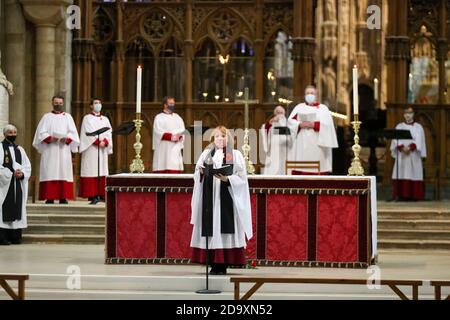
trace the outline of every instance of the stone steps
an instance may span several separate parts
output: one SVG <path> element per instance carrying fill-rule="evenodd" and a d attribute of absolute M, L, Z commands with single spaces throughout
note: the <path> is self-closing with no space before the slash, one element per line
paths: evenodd
<path fill-rule="evenodd" d="M 393 219 L 398 220 L 396 219 L 411 220 L 424 220 L 422 219 L 431 220 L 445 220 L 450 221 L 450 208 L 447 210 L 438 210 L 440 209 L 432 210 L 401 210 L 403 209 L 378 210 L 378 220 L 387 219 Z"/>
<path fill-rule="evenodd" d="M 421 240 L 434 240 L 439 241 L 443 240 L 446 241 L 450 241 L 450 232 L 446 231 L 434 230 L 410 230 L 392 229 L 388 230 L 380 229 L 378 231 L 378 238 L 384 240 L 414 240 L 412 241 Z"/>
<path fill-rule="evenodd" d="M 49 224 L 30 224 L 27 229 L 27 233 L 32 234 L 51 234 L 74 235 L 105 235 L 105 225 L 100 225 L 72 224 Z"/>
<path fill-rule="evenodd" d="M 450 221 L 444 220 L 428 220 L 424 219 L 418 220 L 413 220 L 393 219 L 380 219 L 378 222 L 378 229 L 389 230 L 395 229 L 406 230 L 435 230 L 450 231 Z"/>
<path fill-rule="evenodd" d="M 41 203 L 27 204 L 28 227 L 24 232 L 23 239 L 24 243 L 72 244 L 103 244 L 105 240 L 105 214 L 106 210 L 104 204 L 90 205 L 85 202 L 76 201 L 68 203 L 70 205 L 63 205 L 57 204 L 49 205 Z"/>
<path fill-rule="evenodd" d="M 450 240 L 409 240 L 399 239 L 401 240 L 395 239 L 378 239 L 378 249 L 409 250 L 428 250 L 426 251 L 435 250 L 450 250 Z"/>
<path fill-rule="evenodd" d="M 23 234 L 23 243 L 31 243 L 36 244 L 40 243 L 45 244 L 104 244 L 105 240 L 104 234 L 98 235 L 73 234 L 33 234 L 28 232 Z"/>
<path fill-rule="evenodd" d="M 74 225 L 72 224 L 81 225 L 100 225 L 105 224 L 105 215 L 103 214 L 56 214 L 51 214 L 33 213 L 28 215 L 28 222 L 30 225 L 43 224 L 67 224 Z"/>

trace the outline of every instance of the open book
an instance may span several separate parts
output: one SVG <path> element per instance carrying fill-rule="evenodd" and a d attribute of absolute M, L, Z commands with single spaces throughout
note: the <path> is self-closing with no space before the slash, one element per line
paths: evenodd
<path fill-rule="evenodd" d="M 290 135 L 290 129 L 287 127 L 275 127 L 274 130 L 275 130 L 274 133 L 280 135 Z"/>
<path fill-rule="evenodd" d="M 316 113 L 304 113 L 299 115 L 300 117 L 301 122 L 315 122 L 317 118 Z"/>
<path fill-rule="evenodd" d="M 212 170 L 212 174 L 214 175 L 221 174 L 224 176 L 229 176 L 233 174 L 233 165 L 226 165 L 219 168 L 213 168 Z"/>

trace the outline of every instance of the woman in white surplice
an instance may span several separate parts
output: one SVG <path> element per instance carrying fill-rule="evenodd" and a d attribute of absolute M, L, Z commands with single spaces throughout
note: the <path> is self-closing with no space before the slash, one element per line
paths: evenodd
<path fill-rule="evenodd" d="M 232 140 L 226 127 L 220 126 L 213 130 L 211 137 L 211 143 L 204 151 L 197 162 L 194 177 L 195 182 L 192 200 L 192 213 L 191 222 L 194 226 L 191 241 L 193 252 L 191 261 L 195 263 L 206 263 L 206 240 L 208 238 L 209 262 L 212 266 L 211 274 L 226 274 L 226 270 L 229 265 L 237 266 L 246 264 L 245 252 L 246 242 L 252 238 L 253 234 L 252 230 L 250 196 L 245 163 L 243 156 L 238 150 L 233 150 Z M 213 171 L 221 167 L 223 175 Z"/>

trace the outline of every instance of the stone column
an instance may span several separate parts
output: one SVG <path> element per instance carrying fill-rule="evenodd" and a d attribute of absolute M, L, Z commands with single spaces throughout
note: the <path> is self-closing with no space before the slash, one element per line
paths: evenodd
<path fill-rule="evenodd" d="M 388 0 L 389 13 L 388 18 L 388 32 L 385 39 L 386 43 L 385 59 L 387 66 L 387 101 L 390 103 L 407 103 L 408 79 L 408 73 L 409 67 L 408 62 L 410 59 L 410 39 L 407 34 L 408 4 L 408 0 Z M 387 119 L 387 128 L 393 128 L 401 119 L 401 109 L 393 110 L 388 108 Z M 393 159 L 389 155 L 389 143 L 386 148 L 387 154 L 383 183 L 386 184 L 391 182 L 391 178 L 393 163 Z"/>
<path fill-rule="evenodd" d="M 31 0 L 20 0 L 23 6 L 25 17 L 35 25 L 36 29 L 36 101 L 35 124 L 39 121 L 43 114 L 51 110 L 50 103 L 50 99 L 56 93 L 56 74 L 55 70 L 56 66 L 56 45 L 55 41 L 56 33 L 56 27 L 62 20 L 65 15 L 66 7 L 72 3 L 72 0 L 43 0 L 39 1 Z"/>
<path fill-rule="evenodd" d="M 293 45 L 292 58 L 294 61 L 294 100 L 303 100 L 305 87 L 310 84 L 313 84 L 313 76 L 315 48 L 316 44 L 314 36 L 314 27 L 315 13 L 313 0 L 294 1 L 294 34 L 292 39 Z"/>
<path fill-rule="evenodd" d="M 14 95 L 10 97 L 9 102 L 10 110 L 9 121 L 18 128 L 19 133 L 17 142 L 28 150 L 30 150 L 31 144 L 31 130 L 27 124 L 30 112 L 26 110 L 32 103 L 26 99 L 26 60 L 26 43 L 28 35 L 26 33 L 26 22 L 22 12 L 21 6 L 18 0 L 8 0 L 4 2 L 5 16 L 4 15 L 5 22 L 5 44 L 3 53 L 3 72 L 7 75 L 8 79 L 14 86 Z"/>
<path fill-rule="evenodd" d="M 2 130 L 5 125 L 9 123 L 9 95 L 13 95 L 13 87 L 11 83 L 7 80 L 5 75 L 3 73 L 1 67 L 1 50 L 0 52 L 0 137 L 3 137 L 3 132 Z"/>

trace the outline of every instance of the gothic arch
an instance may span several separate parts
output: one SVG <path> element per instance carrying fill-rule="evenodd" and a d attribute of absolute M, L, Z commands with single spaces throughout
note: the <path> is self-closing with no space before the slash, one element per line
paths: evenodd
<path fill-rule="evenodd" d="M 204 17 L 194 34 L 194 47 L 198 47 L 198 42 L 202 40 L 206 36 L 210 37 L 214 42 L 218 44 L 222 53 L 225 53 L 231 44 L 240 38 L 244 38 L 253 46 L 253 41 L 249 40 L 254 37 L 254 32 L 252 27 L 239 11 L 233 8 L 217 8 Z M 235 25 L 230 25 L 229 19 L 225 19 L 222 21 L 227 21 L 225 25 L 216 27 L 228 27 L 228 30 L 221 30 L 227 32 L 231 32 L 231 34 L 225 35 L 230 37 L 226 39 L 222 39 L 219 37 L 210 29 L 215 27 L 211 25 L 211 21 L 215 16 L 219 16 L 220 14 L 229 15 L 236 18 Z"/>
<path fill-rule="evenodd" d="M 267 48 L 271 41 L 272 41 L 277 38 L 276 37 L 279 31 L 284 32 L 289 38 L 290 34 L 289 31 L 287 27 L 279 23 L 270 30 L 267 34 L 266 39 L 264 39 L 264 52 L 267 53 Z"/>
<path fill-rule="evenodd" d="M 102 7 L 99 7 L 94 10 L 92 24 L 92 30 L 93 32 L 92 37 L 97 44 L 102 43 L 100 44 L 105 44 L 110 41 L 114 39 L 115 35 L 116 25 L 115 21 L 113 17 L 108 10 Z"/>

